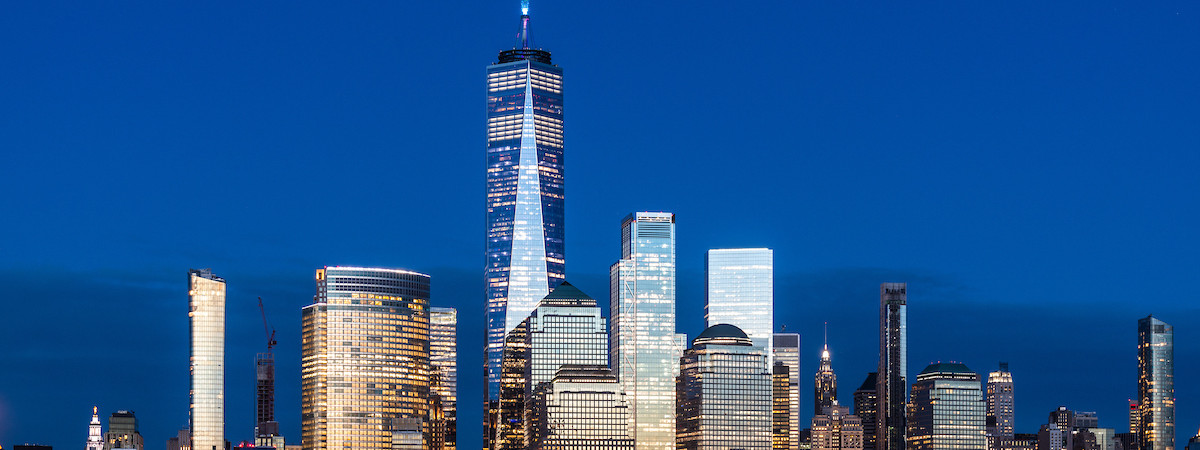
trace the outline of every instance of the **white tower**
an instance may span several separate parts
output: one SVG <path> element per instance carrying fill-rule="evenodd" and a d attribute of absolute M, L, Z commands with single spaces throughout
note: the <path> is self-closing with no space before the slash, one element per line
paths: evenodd
<path fill-rule="evenodd" d="M 104 442 L 101 423 L 97 413 L 97 407 L 93 406 L 93 415 L 89 427 L 88 437 L 86 445 L 86 450 L 102 450 Z"/>

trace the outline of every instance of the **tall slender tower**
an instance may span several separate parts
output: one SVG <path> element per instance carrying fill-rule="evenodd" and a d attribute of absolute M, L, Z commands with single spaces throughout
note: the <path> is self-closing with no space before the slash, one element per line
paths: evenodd
<path fill-rule="evenodd" d="M 779 394 L 786 395 L 789 408 L 788 418 L 789 422 L 786 430 L 779 430 L 787 434 L 787 450 L 798 450 L 800 446 L 800 432 L 802 428 L 800 424 L 800 400 L 801 396 L 800 381 L 800 354 L 799 350 L 801 339 L 800 335 L 796 333 L 781 333 L 772 334 L 772 347 L 773 358 L 776 366 L 781 365 L 787 367 L 788 379 L 788 385 L 785 392 Z"/>
<path fill-rule="evenodd" d="M 827 338 L 821 356 L 819 369 L 814 378 L 814 415 L 820 415 L 825 414 L 825 409 L 837 405 L 837 378 L 832 368 L 831 357 L 828 347 Z"/>
<path fill-rule="evenodd" d="M 1173 377 L 1173 327 L 1151 315 L 1138 321 L 1138 365 L 1139 369 L 1138 384 L 1138 414 L 1136 436 L 1139 450 L 1175 450 L 1175 401 Z"/>
<path fill-rule="evenodd" d="M 430 339 L 431 389 L 440 396 L 445 423 L 444 450 L 455 450 L 457 442 L 457 314 L 456 308 L 434 307 L 430 309 Z"/>
<path fill-rule="evenodd" d="M 876 411 L 877 433 L 876 450 L 905 450 L 906 444 L 907 362 L 906 283 L 883 283 L 880 287 L 880 349 L 876 390 L 879 400 L 879 406 Z"/>
<path fill-rule="evenodd" d="M 987 432 L 989 449 L 995 450 L 1000 448 L 1000 441 L 1014 438 L 1014 411 L 1014 395 L 1012 375 L 1009 371 L 1007 362 L 1000 362 L 999 370 L 989 373 L 987 384 Z"/>
<path fill-rule="evenodd" d="M 191 395 L 190 407 L 191 449 L 196 450 L 217 450 L 225 448 L 224 423 L 225 402 L 224 393 L 225 319 L 226 284 L 224 279 L 214 275 L 210 269 L 189 270 Z"/>
<path fill-rule="evenodd" d="M 93 413 L 89 427 L 88 437 L 85 449 L 88 450 L 102 450 L 104 445 L 104 441 L 102 429 L 102 425 L 98 416 L 98 409 L 95 405 L 93 408 Z"/>
<path fill-rule="evenodd" d="M 486 383 L 485 446 L 492 449 L 498 410 L 505 337 L 524 320 L 548 292 L 565 278 L 563 151 L 563 70 L 552 64 L 550 51 L 532 47 L 528 1 L 522 3 L 521 25 L 514 49 L 500 51 L 497 62 L 487 67 L 487 151 L 486 233 L 485 237 L 486 329 L 485 371 Z"/>
<path fill-rule="evenodd" d="M 752 339 L 755 345 L 766 348 L 768 368 L 773 364 L 772 346 L 773 318 L 773 250 L 765 248 L 739 248 L 735 249 L 709 249 L 705 256 L 705 273 L 706 296 L 705 313 L 707 325 L 730 324 L 739 327 Z"/>
<path fill-rule="evenodd" d="M 676 270 L 675 259 L 675 216 L 671 213 L 639 212 L 627 216 L 622 223 L 622 258 L 610 267 L 610 354 L 610 364 L 614 369 L 631 405 L 630 428 L 638 450 L 673 450 L 675 446 L 676 410 L 675 379 L 679 372 L 680 356 L 679 341 L 675 331 Z M 765 364 L 762 371 L 769 385 L 769 376 Z"/>

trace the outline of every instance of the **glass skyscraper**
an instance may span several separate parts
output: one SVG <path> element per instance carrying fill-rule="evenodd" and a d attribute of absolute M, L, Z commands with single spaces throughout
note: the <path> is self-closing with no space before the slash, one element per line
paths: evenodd
<path fill-rule="evenodd" d="M 517 47 L 500 52 L 497 62 L 487 67 L 486 234 L 485 278 L 487 303 L 485 322 L 487 327 L 486 368 L 487 396 L 486 400 L 485 443 L 491 443 L 498 411 L 505 336 L 526 318 L 540 300 L 565 277 L 563 151 L 563 70 L 551 63 L 551 52 L 532 47 L 529 36 L 528 6 L 523 8 Z"/>
<path fill-rule="evenodd" d="M 189 273 L 190 356 L 191 390 L 190 406 L 191 448 L 197 450 L 220 450 L 225 448 L 224 426 L 225 422 L 224 381 L 226 284 L 224 279 L 214 275 L 210 269 L 191 269 Z"/>
<path fill-rule="evenodd" d="M 430 431 L 430 386 L 429 275 L 404 270 L 357 267 L 326 267 L 316 271 L 316 293 L 313 304 L 302 308 L 302 411 L 302 443 L 304 449 L 392 449 L 393 440 L 409 442 Z"/>
<path fill-rule="evenodd" d="M 773 250 L 765 248 L 741 248 L 737 249 L 711 249 L 706 253 L 705 264 L 706 305 L 704 310 L 708 327 L 723 323 L 738 326 L 759 346 L 768 349 L 768 367 L 773 364 L 771 353 L 773 326 Z"/>
<path fill-rule="evenodd" d="M 1139 443 L 1139 450 L 1175 450 L 1175 397 L 1173 375 L 1173 327 L 1151 315 L 1138 321 L 1138 404 L 1137 439 Z"/>
<path fill-rule="evenodd" d="M 908 422 L 908 448 L 912 450 L 939 450 L 986 449 L 985 423 L 986 406 L 978 375 L 960 363 L 936 363 L 928 366 L 919 374 L 912 388 L 912 398 Z"/>
<path fill-rule="evenodd" d="M 788 385 L 786 390 L 787 402 L 790 408 L 789 420 L 790 424 L 787 430 L 788 437 L 787 441 L 789 450 L 798 450 L 800 443 L 800 432 L 802 428 L 800 424 L 800 401 L 801 397 L 800 382 L 800 351 L 801 335 L 794 333 L 775 333 L 772 337 L 772 351 L 775 365 L 783 365 L 787 368 L 789 375 Z"/>
<path fill-rule="evenodd" d="M 633 450 L 634 444 L 628 433 L 628 405 L 616 377 L 606 365 L 563 365 L 556 372 L 550 382 L 541 383 L 531 395 L 527 445 L 528 450 Z"/>
<path fill-rule="evenodd" d="M 456 449 L 457 387 L 457 309 L 445 307 L 431 307 L 430 312 L 430 360 L 432 373 L 431 390 L 439 394 L 445 421 L 445 435 L 444 450 L 452 450 Z"/>
<path fill-rule="evenodd" d="M 875 441 L 877 450 L 904 450 L 906 446 L 905 434 L 906 430 L 907 377 L 907 325 L 906 314 L 907 304 L 906 283 L 883 283 L 880 287 L 880 348 L 876 391 L 879 401 L 879 406 L 876 410 L 876 432 L 878 436 Z"/>
<path fill-rule="evenodd" d="M 677 448 L 681 450 L 713 450 L 722 449 L 767 450 L 772 448 L 772 389 L 771 374 L 765 370 L 766 353 L 764 348 L 753 345 L 752 340 L 735 325 L 720 324 L 708 328 L 697 337 L 681 359 L 677 390 Z"/>
<path fill-rule="evenodd" d="M 1000 443 L 1013 438 L 1015 431 L 1015 419 L 1013 379 L 1006 362 L 1000 362 L 999 370 L 989 373 L 987 384 L 987 395 L 988 445 L 990 450 L 996 450 L 1000 448 Z"/>
<path fill-rule="evenodd" d="M 637 443 L 637 450 L 671 450 L 675 448 L 675 378 L 679 371 L 680 344 L 675 329 L 676 274 L 675 253 L 675 218 L 673 214 L 662 212 L 639 212 L 627 216 L 622 223 L 622 258 L 610 267 L 610 353 L 610 366 L 614 369 L 632 407 L 630 430 Z M 763 373 L 768 373 L 764 364 Z"/>

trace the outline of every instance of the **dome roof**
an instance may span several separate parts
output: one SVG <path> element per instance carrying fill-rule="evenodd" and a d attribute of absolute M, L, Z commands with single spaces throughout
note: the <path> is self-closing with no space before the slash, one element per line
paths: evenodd
<path fill-rule="evenodd" d="M 939 362 L 928 365 L 920 374 L 944 373 L 965 374 L 975 375 L 975 373 L 966 367 L 964 364 L 956 362 L 951 362 L 943 363 Z"/>
<path fill-rule="evenodd" d="M 730 324 L 718 324 L 709 327 L 702 332 L 696 339 L 697 341 L 703 339 L 732 338 L 745 339 L 749 339 L 745 332 L 738 327 Z"/>

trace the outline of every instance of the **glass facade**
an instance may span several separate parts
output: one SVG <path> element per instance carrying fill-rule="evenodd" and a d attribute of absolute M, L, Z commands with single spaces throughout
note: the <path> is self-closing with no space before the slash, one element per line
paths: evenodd
<path fill-rule="evenodd" d="M 801 425 L 800 418 L 801 391 L 800 386 L 800 351 L 801 335 L 794 333 L 775 333 L 772 337 L 772 348 L 773 358 L 776 365 L 782 364 L 788 368 L 789 382 L 786 392 L 788 404 L 790 408 L 788 435 L 789 450 L 799 450 Z"/>
<path fill-rule="evenodd" d="M 224 390 L 225 320 L 226 283 L 224 279 L 216 276 L 209 269 L 189 270 L 190 363 L 191 383 L 190 407 L 191 447 L 197 450 L 225 449 L 224 420 L 225 405 Z"/>
<path fill-rule="evenodd" d="M 906 283 L 882 283 L 880 287 L 880 350 L 876 390 L 880 404 L 877 409 L 876 428 L 878 435 L 875 441 L 877 450 L 905 450 L 907 388 L 907 327 L 906 314 L 907 304 Z"/>
<path fill-rule="evenodd" d="M 430 310 L 430 340 L 431 390 L 439 395 L 444 416 L 444 449 L 449 450 L 456 449 L 457 363 L 457 309 L 433 306 Z"/>
<path fill-rule="evenodd" d="M 1141 450 L 1175 450 L 1175 396 L 1173 376 L 1173 327 L 1152 316 L 1138 320 L 1138 424 L 1137 439 Z"/>
<path fill-rule="evenodd" d="M 614 369 L 631 405 L 630 428 L 639 450 L 672 450 L 675 446 L 675 378 L 679 371 L 679 351 L 678 336 L 675 332 L 676 271 L 675 256 L 675 216 L 670 213 L 639 212 L 628 216 L 622 222 L 622 258 L 610 268 L 610 315 L 611 321 L 610 344 L 610 366 Z"/>
<path fill-rule="evenodd" d="M 736 326 L 721 324 L 707 329 L 697 337 L 681 359 L 677 390 L 677 448 L 681 450 L 724 450 L 728 449 L 767 450 L 772 448 L 772 375 L 765 370 L 766 351 L 763 347 L 754 346 L 751 339 Z"/>
<path fill-rule="evenodd" d="M 995 450 L 1000 449 L 1000 443 L 1014 436 L 1015 418 L 1013 381 L 1011 372 L 1009 372 L 1007 363 L 1001 361 L 999 369 L 988 374 L 987 391 L 988 449 Z"/>
<path fill-rule="evenodd" d="M 986 405 L 979 376 L 960 363 L 936 363 L 928 366 L 920 373 L 912 387 L 912 399 L 909 412 L 907 441 L 909 450 L 974 450 L 986 448 Z"/>
<path fill-rule="evenodd" d="M 858 416 L 862 424 L 863 430 L 863 450 L 874 450 L 876 447 L 876 428 L 878 400 L 878 396 L 876 390 L 877 381 L 878 377 L 876 372 L 870 372 L 867 377 L 859 388 L 854 392 L 853 397 L 854 406 L 853 413 Z"/>
<path fill-rule="evenodd" d="M 634 443 L 627 430 L 628 420 L 628 405 L 616 377 L 606 365 L 562 365 L 549 382 L 541 383 L 531 394 L 529 402 L 529 419 L 528 450 L 633 450 Z"/>
<path fill-rule="evenodd" d="M 773 365 L 771 348 L 773 328 L 773 250 L 765 248 L 749 248 L 745 249 L 710 249 L 705 255 L 705 278 L 706 296 L 705 315 L 708 326 L 724 323 L 738 326 L 753 340 L 755 345 L 768 349 L 768 368 Z"/>
<path fill-rule="evenodd" d="M 552 64 L 549 51 L 529 48 L 528 35 L 529 16 L 523 15 L 520 47 L 500 52 L 498 62 L 487 67 L 486 234 L 485 274 L 487 305 L 485 321 L 487 329 L 485 447 L 492 448 L 498 411 L 505 336 L 527 317 L 540 299 L 565 278 L 563 143 L 563 70 Z"/>
<path fill-rule="evenodd" d="M 316 271 L 316 293 L 313 304 L 302 308 L 302 416 L 302 444 L 304 449 L 391 449 L 395 438 L 411 443 L 414 423 L 425 424 L 424 434 L 429 434 L 430 394 L 429 276 L 404 270 L 354 267 L 327 267 Z"/>

